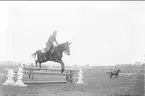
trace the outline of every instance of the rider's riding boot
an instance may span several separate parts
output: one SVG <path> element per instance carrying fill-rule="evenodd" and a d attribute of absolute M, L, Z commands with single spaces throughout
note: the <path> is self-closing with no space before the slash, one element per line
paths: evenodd
<path fill-rule="evenodd" d="M 46 55 L 45 57 L 46 52 L 46 50 L 43 55 L 45 61 L 46 59 L 47 61 Z"/>
<path fill-rule="evenodd" d="M 50 54 L 53 54 L 53 50 L 54 49 L 50 50 Z"/>
<path fill-rule="evenodd" d="M 47 60 L 46 56 L 44 56 L 44 60 Z"/>

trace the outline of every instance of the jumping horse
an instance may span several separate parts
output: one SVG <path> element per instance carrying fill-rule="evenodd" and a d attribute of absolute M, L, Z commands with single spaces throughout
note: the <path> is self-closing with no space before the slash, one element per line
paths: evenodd
<path fill-rule="evenodd" d="M 70 47 L 69 47 L 71 43 L 69 42 L 64 42 L 66 43 L 59 44 L 59 45 L 54 47 L 53 52 L 52 51 L 51 53 L 52 49 L 51 47 L 50 50 L 48 52 L 44 53 L 43 50 L 37 50 L 34 54 L 33 52 L 32 57 L 36 58 L 37 55 L 37 60 L 35 60 L 36 65 L 36 67 L 38 62 L 39 64 L 40 69 L 41 67 L 41 63 L 43 63 L 49 61 L 53 61 L 61 64 L 61 73 L 63 73 L 65 69 L 65 66 L 63 60 L 62 62 L 63 52 L 67 54 L 69 57 L 70 53 Z M 45 55 L 46 59 L 44 57 Z"/>

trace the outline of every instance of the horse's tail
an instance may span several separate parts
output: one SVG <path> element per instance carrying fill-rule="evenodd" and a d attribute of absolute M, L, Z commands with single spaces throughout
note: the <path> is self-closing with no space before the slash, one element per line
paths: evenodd
<path fill-rule="evenodd" d="M 35 59 L 36 55 L 41 51 L 39 50 L 36 51 L 36 52 L 32 54 L 32 58 L 33 56 Z"/>
<path fill-rule="evenodd" d="M 110 74 L 112 72 L 107 72 L 107 74 Z"/>

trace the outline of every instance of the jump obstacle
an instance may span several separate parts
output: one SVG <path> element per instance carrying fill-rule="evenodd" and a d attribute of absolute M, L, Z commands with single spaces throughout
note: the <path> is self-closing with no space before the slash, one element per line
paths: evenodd
<path fill-rule="evenodd" d="M 8 74 L 8 79 L 2 84 L 5 85 L 20 86 L 25 87 L 23 86 L 27 86 L 27 84 L 36 84 L 51 83 L 73 83 L 74 76 L 73 78 L 74 71 L 75 73 L 77 70 L 78 74 L 78 80 L 77 84 L 84 84 L 82 79 L 83 79 L 82 74 L 83 76 L 82 69 L 81 67 L 79 70 L 75 69 L 66 69 L 64 73 L 61 73 L 61 70 L 57 68 L 49 69 L 51 68 L 45 68 L 31 67 L 33 66 L 29 67 L 26 67 L 21 65 L 20 67 L 19 65 L 19 69 L 18 72 L 11 72 L 12 76 L 10 78 Z M 50 75 L 48 76 L 54 75 L 58 75 L 63 76 L 61 75 L 65 76 L 65 81 L 37 81 L 39 80 L 35 81 L 34 79 L 34 75 L 38 75 L 36 74 L 45 75 Z M 23 79 L 23 74 L 27 75 L 27 73 L 30 80 L 27 80 L 27 81 Z M 17 74 L 17 80 L 16 82 L 12 82 L 13 80 L 14 74 Z"/>
<path fill-rule="evenodd" d="M 44 68 L 32 67 L 24 67 L 23 69 L 25 70 L 24 73 L 28 74 L 31 79 L 31 81 L 24 81 L 24 83 L 28 84 L 32 83 L 30 84 L 35 83 L 54 83 L 52 82 L 60 83 L 58 82 L 67 83 L 73 83 L 73 75 L 74 71 L 79 71 L 75 69 L 66 69 L 64 73 L 60 73 L 61 71 L 61 70 L 57 68 L 52 68 L 54 69 L 50 68 L 52 69 L 48 68 Z M 48 76 L 53 75 L 58 75 L 65 76 L 66 80 L 67 81 L 34 81 L 34 75 L 36 75 L 37 74 L 50 75 Z M 43 72 L 40 71 L 44 70 L 43 71 Z"/>

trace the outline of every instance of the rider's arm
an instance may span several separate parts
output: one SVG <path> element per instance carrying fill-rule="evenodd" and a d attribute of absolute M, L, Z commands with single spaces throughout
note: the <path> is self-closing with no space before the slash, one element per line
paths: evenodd
<path fill-rule="evenodd" d="M 58 43 L 55 37 L 54 40 L 58 47 Z"/>

